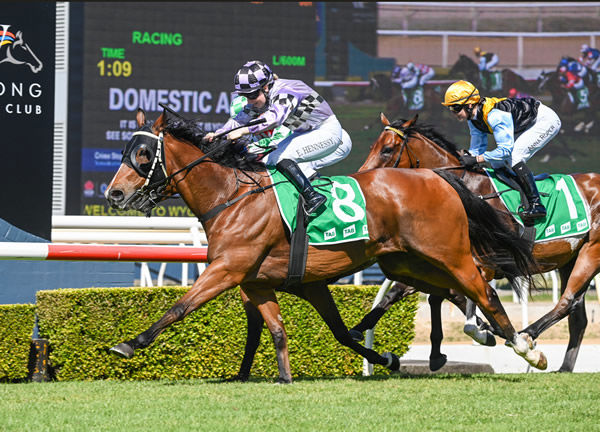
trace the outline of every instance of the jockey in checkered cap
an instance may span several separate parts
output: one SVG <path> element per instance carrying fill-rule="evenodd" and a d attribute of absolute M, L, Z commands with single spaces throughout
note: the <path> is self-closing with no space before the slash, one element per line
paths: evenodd
<path fill-rule="evenodd" d="M 234 77 L 235 92 L 246 98 L 247 105 L 225 123 L 222 128 L 206 135 L 205 139 L 212 141 L 215 135 L 226 133 L 229 140 L 236 140 L 250 134 L 255 135 L 270 131 L 283 125 L 288 128 L 291 133 L 283 139 L 270 141 L 275 149 L 265 154 L 262 161 L 269 166 L 274 166 L 288 178 L 305 198 L 305 210 L 308 215 L 314 212 L 327 200 L 324 196 L 313 189 L 308 178 L 316 174 L 316 169 L 335 163 L 345 158 L 350 151 L 352 144 L 349 136 L 344 130 L 328 104 L 317 92 L 300 80 L 279 79 L 264 62 L 253 60 L 243 65 Z M 231 130 L 258 118 L 265 119 L 263 123 Z"/>

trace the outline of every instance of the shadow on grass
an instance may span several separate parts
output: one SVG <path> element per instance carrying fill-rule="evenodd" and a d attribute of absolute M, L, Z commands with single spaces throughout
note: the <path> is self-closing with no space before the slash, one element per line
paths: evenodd
<path fill-rule="evenodd" d="M 426 381 L 471 381 L 476 380 L 480 382 L 523 382 L 529 379 L 526 375 L 520 374 L 454 374 L 444 373 L 429 375 L 412 375 L 400 373 L 396 373 L 391 375 L 353 376 L 340 377 L 336 376 L 304 377 L 294 377 L 293 383 L 312 382 L 331 382 L 353 380 L 351 381 L 367 382 L 409 380 L 413 381 L 417 380 Z M 243 384 L 248 383 L 255 384 L 259 383 L 270 384 L 279 384 L 276 378 L 252 377 L 247 381 L 232 380 L 229 378 L 216 378 L 200 379 L 178 380 L 169 380 L 159 381 L 160 384 L 169 386 L 176 385 L 181 385 L 232 384 Z"/>

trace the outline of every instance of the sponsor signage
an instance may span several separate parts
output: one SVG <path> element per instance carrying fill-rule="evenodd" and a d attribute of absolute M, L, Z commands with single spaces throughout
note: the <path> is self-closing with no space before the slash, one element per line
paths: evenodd
<path fill-rule="evenodd" d="M 5 162 L 0 173 L 2 185 L 0 189 L 0 218 L 23 230 L 49 240 L 51 232 L 54 113 L 55 49 L 55 4 L 50 2 L 3 2 L 0 23 L 0 123 L 2 127 L 2 158 Z"/>

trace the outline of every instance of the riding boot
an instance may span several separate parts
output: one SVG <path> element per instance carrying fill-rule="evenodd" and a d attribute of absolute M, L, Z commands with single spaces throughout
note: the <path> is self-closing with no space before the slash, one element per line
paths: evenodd
<path fill-rule="evenodd" d="M 522 188 L 528 202 L 526 207 L 522 205 L 519 209 L 519 215 L 524 221 L 533 221 L 531 220 L 542 218 L 546 216 L 546 208 L 541 204 L 540 195 L 535 182 L 533 175 L 525 163 L 521 161 L 513 167 L 517 177 L 516 177 L 519 184 Z"/>
<path fill-rule="evenodd" d="M 277 163 L 276 168 L 293 184 L 303 197 L 305 201 L 304 208 L 305 212 L 309 215 L 315 212 L 320 206 L 326 202 L 326 197 L 314 190 L 310 182 L 306 177 L 297 164 L 297 163 L 289 159 L 284 159 Z"/>

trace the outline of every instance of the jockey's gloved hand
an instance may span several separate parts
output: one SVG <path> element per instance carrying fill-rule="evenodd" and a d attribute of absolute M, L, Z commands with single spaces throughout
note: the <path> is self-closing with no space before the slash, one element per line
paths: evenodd
<path fill-rule="evenodd" d="M 478 163 L 475 156 L 473 156 L 469 154 L 465 154 L 461 156 L 460 155 L 459 162 L 466 168 L 472 168 L 478 165 Z"/>

